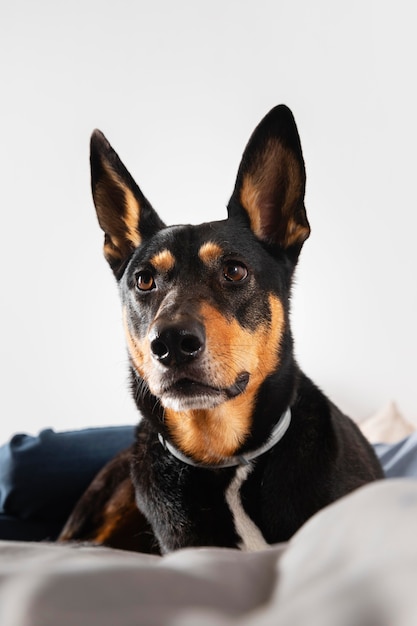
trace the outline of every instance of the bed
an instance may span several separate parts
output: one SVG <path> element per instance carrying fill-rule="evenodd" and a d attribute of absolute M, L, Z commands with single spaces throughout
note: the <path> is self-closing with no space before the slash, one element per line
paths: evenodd
<path fill-rule="evenodd" d="M 94 465 L 88 452 L 93 440 L 105 434 L 98 452 L 94 444 L 94 463 L 111 453 L 116 441 L 125 444 L 132 435 L 132 428 L 91 430 L 80 433 L 50 433 L 38 439 L 20 435 L 19 446 L 23 453 L 14 453 L 11 441 L 0 449 L 0 554 L 0 626 L 116 626 L 140 625 L 211 626 L 315 625 L 326 626 L 415 626 L 417 622 L 417 531 L 417 434 L 412 425 L 404 422 L 402 431 L 397 419 L 394 440 L 374 444 L 386 473 L 387 479 L 364 487 L 319 512 L 304 525 L 289 542 L 251 553 L 215 548 L 184 549 L 161 557 L 88 546 L 62 546 L 53 542 L 54 533 L 59 532 L 60 519 L 47 519 L 49 500 L 55 498 L 58 510 L 64 515 L 69 501 Z M 45 474 L 53 453 L 63 462 L 75 450 L 78 484 L 74 477 L 74 464 L 64 463 L 52 476 L 49 464 L 49 489 L 45 489 Z M 33 459 L 42 442 L 50 446 L 48 461 L 34 470 Z M 67 493 L 59 489 L 60 480 L 72 472 L 73 480 Z M 29 493 L 25 492 L 29 467 L 31 476 Z M 85 476 L 78 476 L 81 466 Z M 32 466 L 27 458 L 32 453 Z"/>

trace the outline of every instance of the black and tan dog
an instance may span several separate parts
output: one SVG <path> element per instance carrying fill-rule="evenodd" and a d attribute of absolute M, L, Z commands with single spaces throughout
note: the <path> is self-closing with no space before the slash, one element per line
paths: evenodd
<path fill-rule="evenodd" d="M 81 500 L 60 537 L 64 540 L 77 539 L 142 550 L 151 550 L 144 527 L 147 520 L 162 552 L 188 546 L 237 546 L 251 550 L 287 539 L 317 510 L 363 484 L 383 476 L 372 449 L 349 418 L 345 417 L 303 373 L 295 363 L 289 319 L 289 299 L 293 274 L 302 245 L 310 233 L 304 205 L 305 171 L 299 137 L 291 111 L 278 105 L 260 122 L 245 149 L 228 209 L 228 220 L 195 225 L 165 227 L 103 135 L 96 130 L 91 141 L 92 189 L 99 222 L 105 234 L 104 253 L 119 283 L 130 362 L 133 396 L 142 416 L 133 450 L 122 454 L 103 470 Z"/>

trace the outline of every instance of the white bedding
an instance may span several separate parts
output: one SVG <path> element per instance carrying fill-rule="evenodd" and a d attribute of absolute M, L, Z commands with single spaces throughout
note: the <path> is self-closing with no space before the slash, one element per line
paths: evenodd
<path fill-rule="evenodd" d="M 32 543 L 0 542 L 0 626 L 163 626 L 282 626 L 417 626 L 417 481 L 408 479 L 382 481 L 365 487 L 315 515 L 289 542 L 260 552 L 248 553 L 222 549 L 187 549 L 161 557 L 156 557 L 90 547 L 73 547 Z"/>

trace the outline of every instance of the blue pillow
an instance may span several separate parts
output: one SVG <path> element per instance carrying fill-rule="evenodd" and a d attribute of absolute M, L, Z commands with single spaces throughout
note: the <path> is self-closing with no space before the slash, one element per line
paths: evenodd
<path fill-rule="evenodd" d="M 44 430 L 36 437 L 18 433 L 6 444 L 0 447 L 0 512 L 23 520 L 52 521 L 64 522 L 80 496 L 103 465 L 118 452 L 133 443 L 135 427 L 131 426 L 94 428 L 70 432 L 56 433 L 50 429 Z"/>
<path fill-rule="evenodd" d="M 408 477 L 417 478 L 417 432 L 415 432 L 400 441 L 393 444 L 388 444 L 382 443 L 374 444 L 374 448 L 383 468 L 387 478 Z"/>

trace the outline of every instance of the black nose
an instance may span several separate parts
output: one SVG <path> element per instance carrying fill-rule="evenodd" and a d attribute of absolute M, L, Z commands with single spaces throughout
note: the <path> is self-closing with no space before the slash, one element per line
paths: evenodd
<path fill-rule="evenodd" d="M 196 320 L 183 319 L 173 322 L 158 323 L 153 327 L 150 346 L 152 354 L 158 361 L 167 366 L 180 365 L 184 364 L 196 358 L 203 351 L 205 344 L 205 336 L 204 327 Z"/>

